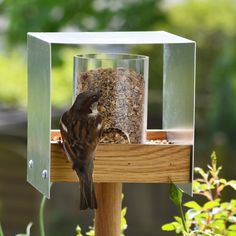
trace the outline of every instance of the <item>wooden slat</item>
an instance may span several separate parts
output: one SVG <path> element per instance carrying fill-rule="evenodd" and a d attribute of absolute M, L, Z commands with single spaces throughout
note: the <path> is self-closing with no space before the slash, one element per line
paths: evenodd
<path fill-rule="evenodd" d="M 162 145 L 136 144 L 127 144 L 123 145 L 119 144 L 101 144 L 97 146 L 96 155 L 96 159 L 94 163 L 94 182 L 112 182 L 135 183 L 164 183 L 169 182 L 169 177 L 173 182 L 184 183 L 190 182 L 191 162 L 191 153 L 192 145 L 174 145 L 176 144 Z M 51 182 L 58 182 L 64 181 L 69 182 L 79 181 L 71 168 L 71 164 L 67 160 L 63 152 L 57 143 L 51 143 Z"/>

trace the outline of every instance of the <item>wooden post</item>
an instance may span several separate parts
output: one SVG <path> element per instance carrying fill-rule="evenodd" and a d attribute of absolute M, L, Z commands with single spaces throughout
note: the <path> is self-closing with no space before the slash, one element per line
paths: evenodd
<path fill-rule="evenodd" d="M 96 186 L 96 192 L 98 204 L 98 209 L 96 210 L 95 217 L 95 236 L 120 236 L 121 234 L 121 201 L 122 187 L 122 183 L 97 183 Z"/>

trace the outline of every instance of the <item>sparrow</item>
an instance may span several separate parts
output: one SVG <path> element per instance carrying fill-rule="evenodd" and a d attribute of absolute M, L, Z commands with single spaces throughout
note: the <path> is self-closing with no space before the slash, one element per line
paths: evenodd
<path fill-rule="evenodd" d="M 92 175 L 93 173 L 93 161 L 95 157 L 95 150 L 101 136 L 103 128 L 103 120 L 101 114 L 97 111 L 97 106 L 100 96 L 100 91 L 87 91 L 79 94 L 76 98 L 71 108 L 62 115 L 59 126 L 60 128 L 62 140 L 62 146 L 65 153 L 67 157 L 72 164 L 72 168 L 76 173 L 80 181 L 80 209 L 83 210 L 90 208 L 91 209 L 97 209 L 97 203 L 93 181 Z"/>

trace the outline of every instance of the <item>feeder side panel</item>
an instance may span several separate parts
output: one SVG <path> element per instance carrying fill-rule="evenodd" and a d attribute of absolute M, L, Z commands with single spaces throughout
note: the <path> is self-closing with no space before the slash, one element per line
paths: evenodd
<path fill-rule="evenodd" d="M 193 143 L 194 119 L 195 101 L 195 44 L 191 43 L 187 44 L 164 44 L 164 52 L 163 95 L 163 128 L 169 130 L 188 131 L 192 134 L 182 138 L 180 137 L 176 140 L 171 141 L 184 141 L 188 142 Z"/>
<path fill-rule="evenodd" d="M 50 44 L 28 34 L 28 133 L 27 156 L 28 165 L 27 174 L 27 181 L 30 183 L 43 194 L 50 198 L 50 195 L 50 145 L 51 111 L 51 46 Z"/>
<path fill-rule="evenodd" d="M 195 43 L 185 43 L 181 44 L 164 44 L 164 50 L 163 87 L 163 129 L 168 130 L 167 135 L 168 139 L 176 143 L 188 143 L 193 145 L 192 156 L 192 162 L 193 164 L 194 146 L 194 137 L 195 115 Z M 192 190 L 191 185 L 188 184 L 184 186 L 185 191 L 191 194 Z"/>

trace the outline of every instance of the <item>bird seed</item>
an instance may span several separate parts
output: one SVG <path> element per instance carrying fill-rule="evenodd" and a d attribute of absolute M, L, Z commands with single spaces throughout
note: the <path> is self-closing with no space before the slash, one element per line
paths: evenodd
<path fill-rule="evenodd" d="M 145 138 L 144 123 L 144 101 L 145 83 L 143 75 L 138 73 L 133 70 L 120 67 L 115 68 L 99 68 L 80 73 L 77 78 L 77 93 L 79 93 L 90 90 L 100 89 L 101 95 L 98 104 L 98 111 L 102 114 L 104 123 L 104 130 L 110 130 L 110 136 L 106 134 L 106 138 L 102 138 L 100 142 L 109 143 L 127 143 L 127 139 L 132 143 L 143 143 Z M 126 140 L 116 129 L 118 129 L 128 136 Z"/>

